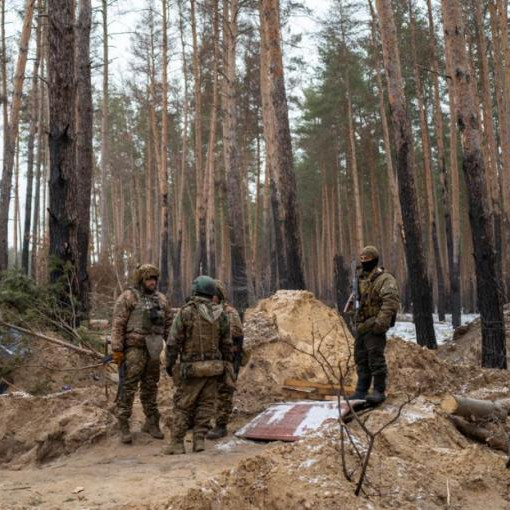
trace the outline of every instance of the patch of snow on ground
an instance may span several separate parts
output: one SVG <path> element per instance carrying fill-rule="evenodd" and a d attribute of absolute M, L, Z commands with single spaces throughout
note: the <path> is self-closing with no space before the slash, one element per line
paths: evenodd
<path fill-rule="evenodd" d="M 399 337 L 405 340 L 412 341 L 416 341 L 416 334 L 415 327 L 411 314 L 403 314 L 398 316 L 398 319 L 394 327 L 387 332 L 387 337 Z M 438 344 L 442 344 L 452 338 L 454 329 L 451 322 L 451 315 L 446 315 L 446 321 L 440 322 L 437 314 L 434 314 L 434 327 Z M 461 321 L 463 325 L 471 322 L 478 318 L 479 316 L 475 314 L 463 314 Z"/>
<path fill-rule="evenodd" d="M 237 438 L 234 438 L 227 441 L 221 442 L 215 445 L 215 449 L 225 452 L 231 451 L 235 449 L 239 446 L 243 445 L 254 444 L 250 441 L 249 441 Z"/>
<path fill-rule="evenodd" d="M 307 459 L 301 463 L 299 467 L 300 469 L 307 468 L 308 468 L 314 465 L 317 461 L 316 459 Z"/>

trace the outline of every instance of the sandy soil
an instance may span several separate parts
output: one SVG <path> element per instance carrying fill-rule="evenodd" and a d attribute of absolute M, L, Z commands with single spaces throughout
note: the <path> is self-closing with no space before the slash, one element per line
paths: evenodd
<path fill-rule="evenodd" d="M 245 458 L 262 452 L 265 445 L 230 438 L 224 439 L 216 445 L 208 444 L 208 449 L 203 453 L 172 457 L 160 453 L 165 441 L 157 441 L 140 432 L 134 436 L 135 442 L 132 446 L 120 446 L 117 437 L 77 452 L 70 456 L 64 456 L 41 467 L 30 466 L 19 470 L 0 470 L 0 509 L 18 509 L 28 508 L 57 509 L 100 508 L 106 509 L 123 508 L 127 505 L 144 507 L 147 502 L 153 504 L 163 503 L 171 497 L 180 494 L 214 476 L 220 475 L 223 470 L 236 464 Z M 187 448 L 191 450 L 191 443 L 187 441 Z"/>
<path fill-rule="evenodd" d="M 15 394 L 0 396 L 0 510 L 29 508 L 60 509 L 110 508 L 157 510 L 200 510 L 375 509 L 479 509 L 510 510 L 510 478 L 505 455 L 468 440 L 458 432 L 439 407 L 445 393 L 460 393 L 477 398 L 506 398 L 510 390 L 509 372 L 476 368 L 470 357 L 477 347 L 476 327 L 467 332 L 470 348 L 456 351 L 454 359 L 422 348 L 411 342 L 398 339 L 388 340 L 389 397 L 383 406 L 367 415 L 366 426 L 374 432 L 394 416 L 401 403 L 413 396 L 413 401 L 405 407 L 400 418 L 379 435 L 367 470 L 367 480 L 360 498 L 353 494 L 359 471 L 357 452 L 366 451 L 368 441 L 358 424 L 350 426 L 355 446 L 346 447 L 344 459 L 353 481 L 344 479 L 338 422 L 331 421 L 315 435 L 293 444 L 244 442 L 231 436 L 216 444 L 208 441 L 206 453 L 172 457 L 160 454 L 165 441 L 157 441 L 139 431 L 144 418 L 137 399 L 132 424 L 136 439 L 133 446 L 120 445 L 112 411 L 114 387 L 106 400 L 101 370 L 85 370 L 69 380 L 69 373 L 46 375 L 42 372 L 28 373 L 21 368 L 14 372 L 14 383 L 25 389 L 37 389 L 37 395 Z M 284 398 L 280 386 L 287 376 L 325 381 L 324 369 L 309 353 L 322 352 L 333 368 L 351 361 L 352 339 L 337 315 L 308 292 L 283 292 L 263 301 L 246 314 L 246 343 L 252 357 L 240 375 L 231 430 L 235 430 L 268 404 Z M 89 362 L 49 347 L 41 348 L 35 353 L 38 363 L 79 367 Z M 164 426 L 170 419 L 173 388 L 169 378 L 162 374 L 159 401 Z"/>

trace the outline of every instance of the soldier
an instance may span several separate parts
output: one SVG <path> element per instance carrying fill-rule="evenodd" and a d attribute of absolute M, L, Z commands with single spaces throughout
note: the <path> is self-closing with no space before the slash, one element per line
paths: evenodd
<path fill-rule="evenodd" d="M 151 264 L 138 265 L 134 273 L 135 286 L 123 292 L 116 301 L 113 314 L 111 339 L 113 360 L 119 367 L 119 373 L 125 375 L 119 384 L 119 391 L 116 403 L 116 413 L 120 426 L 122 443 L 132 443 L 129 423 L 135 394 L 140 383 L 140 396 L 146 420 L 141 430 L 158 439 L 164 439 L 159 426 L 160 417 L 157 405 L 157 396 L 160 371 L 160 354 L 163 348 L 163 340 L 168 333 L 171 325 L 171 314 L 169 305 L 165 296 L 156 290 L 160 271 Z"/>
<path fill-rule="evenodd" d="M 216 406 L 216 411 L 215 428 L 209 431 L 207 435 L 207 439 L 218 439 L 227 436 L 227 424 L 233 408 L 233 398 L 235 387 L 228 378 L 230 374 L 226 372 L 218 382 L 218 388 Z M 235 370 L 234 379 L 237 379 L 238 372 L 241 362 L 244 336 L 241 319 L 236 309 L 230 304 L 226 300 L 227 293 L 224 284 L 219 280 L 215 280 L 217 291 L 214 301 L 222 305 L 228 317 L 230 325 L 230 334 L 233 344 L 233 355 Z"/>
<path fill-rule="evenodd" d="M 354 354 L 358 378 L 356 392 L 349 399 L 366 399 L 370 403 L 376 405 L 383 402 L 385 398 L 387 368 L 384 353 L 386 342 L 386 331 L 393 326 L 399 306 L 399 294 L 395 278 L 382 267 L 378 267 L 379 257 L 379 251 L 373 246 L 366 246 L 361 253 L 361 261 L 362 269 L 359 279 L 359 288 L 360 304 Z M 373 393 L 366 397 L 373 380 Z"/>
<path fill-rule="evenodd" d="M 176 387 L 171 425 L 172 438 L 170 445 L 163 451 L 168 454 L 185 454 L 184 437 L 189 428 L 193 428 L 193 452 L 204 451 L 204 440 L 214 414 L 218 377 L 224 373 L 226 363 L 231 363 L 232 347 L 228 318 L 221 305 L 214 304 L 212 300 L 217 291 L 214 280 L 208 276 L 199 276 L 192 284 L 193 291 L 191 299 L 181 308 L 173 322 L 166 350 L 166 371 L 173 379 Z"/>

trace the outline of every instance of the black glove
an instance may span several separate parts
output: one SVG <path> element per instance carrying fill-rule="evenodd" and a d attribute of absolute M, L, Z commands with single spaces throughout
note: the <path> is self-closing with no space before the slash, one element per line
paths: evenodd
<path fill-rule="evenodd" d="M 167 356 L 166 367 L 166 371 L 169 376 L 172 377 L 172 374 L 174 366 L 177 360 L 177 356 L 171 355 Z"/>
<path fill-rule="evenodd" d="M 363 322 L 363 323 L 359 324 L 358 329 L 358 334 L 364 334 L 372 331 L 376 321 L 375 322 L 375 317 L 371 317 Z"/>

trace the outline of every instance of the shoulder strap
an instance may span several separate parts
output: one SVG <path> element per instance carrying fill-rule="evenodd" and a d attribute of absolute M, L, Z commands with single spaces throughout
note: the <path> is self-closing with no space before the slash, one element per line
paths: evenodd
<path fill-rule="evenodd" d="M 377 268 L 371 276 L 370 278 L 370 282 L 372 283 L 380 276 L 385 273 L 385 272 L 384 268 L 380 267 L 378 268 Z"/>

